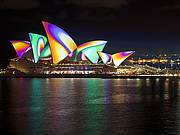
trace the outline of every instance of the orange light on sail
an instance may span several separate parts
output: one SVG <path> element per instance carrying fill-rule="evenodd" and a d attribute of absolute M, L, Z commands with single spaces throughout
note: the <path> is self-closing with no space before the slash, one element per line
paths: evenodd
<path fill-rule="evenodd" d="M 14 40 L 16 41 L 10 41 L 12 44 L 17 54 L 18 58 L 22 58 L 23 55 L 31 49 L 31 45 L 30 42 L 26 41 Z"/>
<path fill-rule="evenodd" d="M 124 52 L 120 52 L 112 55 L 113 62 L 116 67 L 117 67 L 127 58 L 135 52 L 136 51 L 126 51 Z"/>
<path fill-rule="evenodd" d="M 53 63 L 56 64 L 63 60 L 64 59 L 76 49 L 77 47 L 75 43 L 69 35 L 64 31 L 60 28 L 50 23 L 46 22 L 42 22 L 46 32 L 49 42 L 52 55 Z"/>

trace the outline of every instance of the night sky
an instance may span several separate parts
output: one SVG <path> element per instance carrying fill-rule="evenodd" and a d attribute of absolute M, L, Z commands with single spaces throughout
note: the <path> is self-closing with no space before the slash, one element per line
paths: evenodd
<path fill-rule="evenodd" d="M 45 35 L 45 32 L 41 23 L 42 20 L 50 22 L 62 28 L 74 39 L 77 44 L 80 44 L 87 41 L 99 39 L 107 40 L 108 42 L 105 48 L 104 52 L 114 53 L 119 51 L 130 50 L 135 50 L 137 54 L 140 53 L 152 53 L 156 54 L 161 53 L 179 53 L 180 49 L 180 0 L 88 0 L 90 1 L 82 0 L 51 0 L 46 2 L 43 0 L 0 0 L 1 27 L 0 32 L 0 64 L 6 63 L 7 60 L 15 56 L 15 52 L 8 40 L 29 40 L 28 33 L 32 32 Z"/>

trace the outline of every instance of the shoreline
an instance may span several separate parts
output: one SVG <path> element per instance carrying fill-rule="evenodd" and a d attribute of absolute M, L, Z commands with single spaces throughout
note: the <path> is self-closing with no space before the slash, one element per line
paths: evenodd
<path fill-rule="evenodd" d="M 117 75 L 113 74 L 115 75 L 99 74 L 72 74 L 50 74 L 52 75 L 46 74 L 36 74 L 32 75 L 28 74 L 22 74 L 24 75 L 20 74 L 22 75 L 0 75 L 1 78 L 108 78 L 106 79 L 111 78 L 118 78 L 127 79 L 131 79 L 136 78 L 134 79 L 141 78 L 162 78 L 166 79 L 166 78 L 170 79 L 168 78 L 176 79 L 180 79 L 180 76 L 171 76 L 155 75 Z"/>

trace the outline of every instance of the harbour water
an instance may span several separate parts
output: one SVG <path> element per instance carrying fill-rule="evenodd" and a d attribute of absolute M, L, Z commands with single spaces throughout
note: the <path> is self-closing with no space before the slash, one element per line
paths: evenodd
<path fill-rule="evenodd" d="M 0 128 L 3 134 L 22 135 L 157 135 L 176 135 L 180 134 L 180 79 L 160 79 L 156 78 L 150 79 L 151 78 L 143 79 L 112 79 L 90 78 L 10 78 L 2 79 L 0 81 Z"/>

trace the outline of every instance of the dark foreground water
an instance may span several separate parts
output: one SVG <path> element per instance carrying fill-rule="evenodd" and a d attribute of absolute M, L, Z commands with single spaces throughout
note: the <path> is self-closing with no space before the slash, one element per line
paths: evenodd
<path fill-rule="evenodd" d="M 0 89 L 0 124 L 1 134 L 24 135 L 112 135 L 169 135 L 173 134 L 176 135 L 180 134 L 180 80 L 154 79 L 84 79 L 62 79 L 58 78 L 42 79 L 38 78 L 30 79 L 21 78 L 17 79 L 0 79 Z"/>

